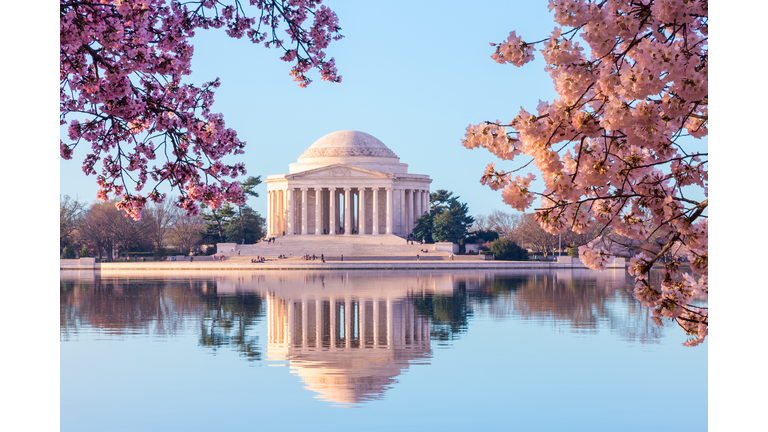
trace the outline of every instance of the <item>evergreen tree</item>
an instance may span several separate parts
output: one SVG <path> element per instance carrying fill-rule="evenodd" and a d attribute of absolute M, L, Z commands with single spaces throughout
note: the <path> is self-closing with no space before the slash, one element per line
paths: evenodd
<path fill-rule="evenodd" d="M 225 227 L 226 241 L 234 243 L 243 243 L 243 239 L 248 244 L 252 244 L 262 239 L 264 236 L 265 219 L 247 205 L 242 207 L 241 212 L 242 216 L 237 216 L 233 217 L 226 223 Z"/>
<path fill-rule="evenodd" d="M 417 225 L 414 229 L 414 235 L 419 239 L 423 238 L 428 242 L 450 242 L 457 243 L 467 237 L 469 227 L 474 223 L 474 218 L 468 215 L 468 207 L 466 203 L 461 203 L 453 193 L 442 189 L 430 194 L 431 210 L 417 220 Z"/>
<path fill-rule="evenodd" d="M 528 254 L 526 250 L 519 246 L 513 241 L 503 238 L 498 238 L 492 242 L 490 248 L 496 259 L 514 261 L 527 261 L 528 257 Z"/>

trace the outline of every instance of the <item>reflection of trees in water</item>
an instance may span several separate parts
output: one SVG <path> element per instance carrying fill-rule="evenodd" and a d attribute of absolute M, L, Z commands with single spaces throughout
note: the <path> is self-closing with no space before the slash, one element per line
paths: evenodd
<path fill-rule="evenodd" d="M 500 320 L 515 316 L 525 320 L 533 320 L 543 323 L 567 323 L 570 328 L 577 332 L 597 333 L 599 328 L 609 328 L 624 340 L 645 343 L 657 343 L 661 335 L 661 328 L 652 323 L 649 310 L 638 303 L 631 295 L 631 284 L 623 278 L 605 280 L 587 277 L 558 277 L 557 272 L 521 275 L 490 275 L 484 279 L 459 281 L 453 295 L 428 295 L 413 299 L 420 313 L 431 318 L 433 327 L 432 336 L 438 340 L 451 340 L 466 331 L 468 322 L 474 315 L 481 314 Z"/>
<path fill-rule="evenodd" d="M 261 360 L 261 354 L 258 350 L 258 336 L 248 334 L 264 315 L 261 296 L 253 294 L 239 294 L 235 296 L 226 296 L 210 295 L 205 297 L 205 311 L 200 322 L 200 332 L 199 345 L 211 348 L 215 352 L 222 346 L 234 347 L 250 361 Z"/>
<path fill-rule="evenodd" d="M 458 287 L 454 292 L 452 296 L 442 295 L 423 295 L 415 296 L 413 300 L 414 305 L 418 313 L 430 319 L 431 323 L 431 336 L 432 340 L 441 341 L 446 341 L 454 339 L 454 337 L 466 331 L 468 320 L 473 313 L 469 308 L 469 304 L 467 300 L 466 285 L 460 283 Z"/>
<path fill-rule="evenodd" d="M 60 281 L 60 332 L 63 339 L 78 333 L 82 327 L 90 327 L 114 334 L 141 333 L 171 336 L 180 333 L 190 326 L 199 326 L 201 330 L 200 345 L 216 350 L 224 346 L 234 348 L 249 359 L 258 360 L 261 355 L 257 348 L 258 337 L 249 335 L 253 327 L 264 314 L 261 299 L 257 294 L 230 296 L 217 296 L 215 282 L 202 280 L 177 281 L 171 280 L 147 280 L 137 281 L 97 278 L 93 282 L 85 283 L 64 280 Z"/>

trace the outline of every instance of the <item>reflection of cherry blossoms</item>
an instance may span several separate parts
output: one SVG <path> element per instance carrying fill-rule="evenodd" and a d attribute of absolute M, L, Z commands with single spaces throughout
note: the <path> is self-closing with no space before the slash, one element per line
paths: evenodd
<path fill-rule="evenodd" d="M 621 0 L 594 2 L 583 0 L 554 0 L 549 3 L 558 24 L 571 29 L 556 28 L 549 38 L 528 44 L 514 33 L 497 47 L 492 59 L 519 66 L 532 60 L 532 47 L 538 43 L 559 97 L 551 102 L 540 102 L 535 112 L 523 110 L 507 125 L 498 121 L 468 126 L 462 145 L 468 148 L 484 147 L 500 159 L 512 161 L 520 154 L 532 157 L 546 188 L 538 194 L 529 189 L 532 176 L 512 178 L 517 170 L 496 171 L 493 163 L 487 167 L 481 182 L 501 191 L 504 202 L 521 211 L 530 206 L 536 194 L 542 200 L 535 217 L 547 232 L 555 234 L 571 229 L 581 233 L 598 224 L 604 235 L 612 232 L 634 241 L 663 237 L 661 247 L 634 256 L 630 269 L 636 280 L 635 296 L 646 305 L 655 307 L 657 317 L 673 318 L 692 338 L 685 344 L 696 345 L 707 337 L 708 309 L 690 305 L 694 297 L 707 299 L 708 233 L 706 218 L 708 180 L 706 147 L 693 139 L 708 136 L 708 5 L 706 0 L 641 2 Z M 661 286 L 651 286 L 647 274 L 662 257 L 680 254 L 676 251 L 685 250 L 694 274 L 680 278 L 676 259 L 666 265 L 666 276 Z M 591 268 L 600 269 L 611 254 L 596 241 L 580 247 L 581 259 Z M 692 199 L 690 192 L 682 192 L 698 189 L 705 199 Z M 573 38 L 577 35 L 590 46 L 589 53 Z"/>
<path fill-rule="evenodd" d="M 290 73 L 302 88 L 311 82 L 305 73 L 316 67 L 324 81 L 340 82 L 333 59 L 326 60 L 324 50 L 331 41 L 341 38 L 336 14 L 316 0 L 297 0 L 286 2 L 271 0 L 250 0 L 258 18 L 249 18 L 241 2 L 141 0 L 62 1 L 60 7 L 60 124 L 68 127 L 67 142 L 60 140 L 60 152 L 63 159 L 72 159 L 75 147 L 90 147 L 83 163 L 85 175 L 97 175 L 98 199 L 105 201 L 112 195 L 121 198 L 118 207 L 137 220 L 148 199 L 157 202 L 165 198 L 156 188 L 164 181 L 180 192 L 177 205 L 193 215 L 199 211 L 198 202 L 217 208 L 225 201 L 243 203 L 244 196 L 235 178 L 246 172 L 242 163 L 226 164 L 221 161 L 225 156 L 243 154 L 244 143 L 231 128 L 227 128 L 222 115 L 210 112 L 215 89 L 220 85 L 218 78 L 201 86 L 182 83 L 182 78 L 189 73 L 193 48 L 189 40 L 199 30 L 224 27 L 231 38 L 246 37 L 253 42 L 284 50 L 282 60 L 295 63 Z M 284 41 L 278 33 L 283 25 L 290 41 Z M 146 197 L 140 192 L 148 184 L 152 186 Z M 149 166 L 159 156 L 166 161 Z"/>

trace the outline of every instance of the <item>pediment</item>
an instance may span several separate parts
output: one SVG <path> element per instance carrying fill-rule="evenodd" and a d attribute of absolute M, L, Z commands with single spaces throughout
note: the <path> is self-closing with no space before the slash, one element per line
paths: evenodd
<path fill-rule="evenodd" d="M 288 175 L 285 177 L 291 179 L 325 179 L 334 178 L 383 179 L 390 178 L 394 175 L 352 166 L 344 164 L 335 164 L 327 166 Z"/>

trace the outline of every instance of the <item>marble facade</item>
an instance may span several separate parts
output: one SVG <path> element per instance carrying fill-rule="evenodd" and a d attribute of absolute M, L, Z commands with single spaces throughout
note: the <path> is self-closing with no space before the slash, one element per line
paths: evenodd
<path fill-rule="evenodd" d="M 426 175 L 408 173 L 407 167 L 383 142 L 368 134 L 357 131 L 338 131 L 322 137 L 297 158 L 297 163 L 289 165 L 289 174 L 269 175 L 266 180 L 267 187 L 268 211 L 267 215 L 268 237 L 320 235 L 375 235 L 392 234 L 404 237 L 411 233 L 417 219 L 429 209 L 430 178 Z"/>

